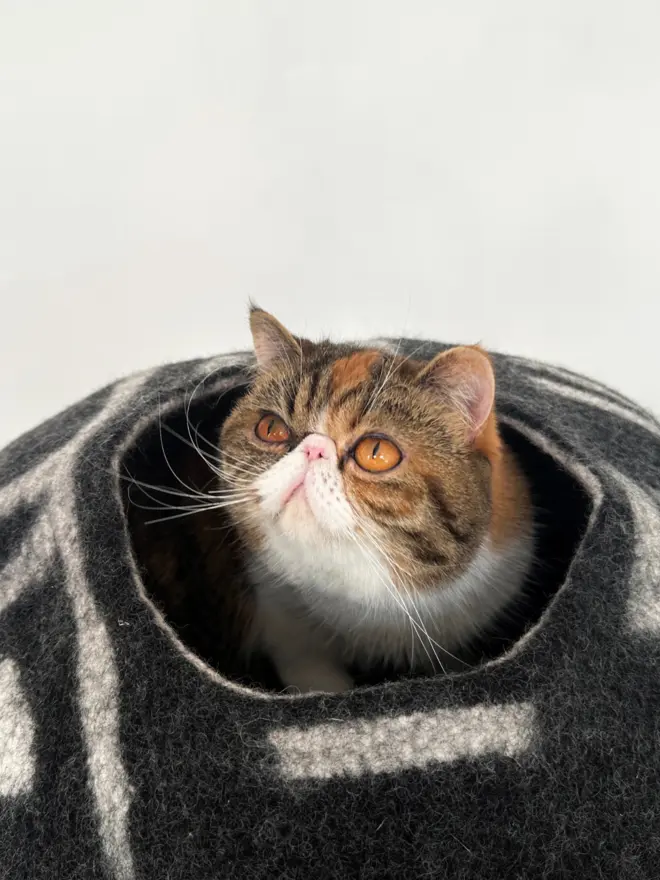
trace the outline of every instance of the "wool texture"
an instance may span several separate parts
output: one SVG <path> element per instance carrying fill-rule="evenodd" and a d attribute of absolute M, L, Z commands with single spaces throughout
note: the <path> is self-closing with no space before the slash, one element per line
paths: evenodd
<path fill-rule="evenodd" d="M 25 435 L 0 452 L 0 878 L 40 880 L 200 880 L 270 878 L 453 878 L 657 878 L 660 849 L 660 423 L 621 394 L 569 371 L 510 356 L 495 355 L 498 417 L 535 480 L 534 461 L 547 462 L 539 529 L 558 532 L 573 522 L 570 556 L 538 614 L 505 651 L 465 674 L 397 680 L 336 695 L 290 696 L 244 687 L 221 675 L 186 646 L 145 592 L 127 526 L 120 477 L 125 457 L 165 413 L 183 410 L 192 395 L 226 406 L 224 394 L 249 382 L 251 356 L 239 354 L 163 367 L 116 382 Z M 430 358 L 446 346 L 403 340 L 400 351 Z"/>

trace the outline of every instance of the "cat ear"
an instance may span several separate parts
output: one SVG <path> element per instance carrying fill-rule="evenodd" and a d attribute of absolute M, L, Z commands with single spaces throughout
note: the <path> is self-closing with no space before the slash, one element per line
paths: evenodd
<path fill-rule="evenodd" d="M 250 312 L 250 325 L 258 367 L 267 368 L 271 366 L 277 361 L 283 359 L 294 363 L 299 361 L 301 352 L 300 343 L 283 325 L 267 312 L 252 305 Z"/>
<path fill-rule="evenodd" d="M 457 409 L 466 421 L 469 441 L 473 441 L 480 433 L 487 421 L 493 409 L 495 390 L 495 378 L 490 358 L 485 351 L 478 346 L 458 346 L 438 355 L 420 371 L 419 378 L 423 384 L 436 388 L 442 395 L 447 397 L 455 409 Z"/>

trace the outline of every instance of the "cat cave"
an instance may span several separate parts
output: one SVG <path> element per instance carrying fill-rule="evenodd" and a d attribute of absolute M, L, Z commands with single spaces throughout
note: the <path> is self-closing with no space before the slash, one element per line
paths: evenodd
<path fill-rule="evenodd" d="M 497 408 L 503 431 L 530 479 L 538 521 L 539 561 L 528 603 L 502 633 L 480 646 L 481 661 L 467 672 L 397 679 L 385 670 L 342 695 L 282 693 L 265 662 L 244 675 L 237 673 L 227 610 L 201 593 L 181 599 L 159 588 L 159 565 L 197 567 L 203 580 L 204 553 L 174 553 L 169 522 L 148 526 L 133 493 L 138 483 L 176 486 L 177 462 L 191 450 L 185 425 L 193 424 L 197 440 L 212 443 L 227 412 L 249 382 L 251 358 L 243 354 L 161 367 L 114 383 L 23 436 L 0 453 L 0 876 L 38 880 L 211 880 L 235 878 L 463 878 L 656 877 L 660 854 L 660 426 L 649 413 L 616 392 L 563 369 L 496 354 Z M 400 350 L 430 358 L 445 346 L 409 341 Z M 236 560 L 224 533 L 216 541 L 229 577 Z"/>

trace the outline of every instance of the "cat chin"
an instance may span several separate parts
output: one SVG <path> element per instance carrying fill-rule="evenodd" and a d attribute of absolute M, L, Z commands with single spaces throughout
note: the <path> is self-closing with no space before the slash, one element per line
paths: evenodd
<path fill-rule="evenodd" d="M 260 554 L 262 563 L 267 569 L 271 569 L 291 582 L 298 581 L 299 576 L 303 574 L 303 580 L 311 579 L 307 587 L 315 589 L 319 573 L 318 566 L 327 573 L 333 571 L 338 557 L 344 556 L 345 547 L 353 544 L 346 534 L 328 527 L 317 517 L 307 503 L 295 500 L 276 517 L 265 517 L 259 525 L 263 540 Z"/>
<path fill-rule="evenodd" d="M 270 526 L 267 530 L 270 543 L 277 547 L 279 541 L 298 544 L 302 547 L 317 546 L 321 543 L 336 543 L 340 537 L 318 520 L 308 505 L 301 503 L 293 507 L 287 507 Z"/>
<path fill-rule="evenodd" d="M 310 490 L 302 483 L 288 499 L 284 505 L 274 516 L 267 506 L 262 507 L 264 518 L 263 524 L 268 532 L 274 537 L 278 534 L 302 542 L 325 540 L 334 541 L 346 536 L 347 526 L 346 517 L 338 517 L 331 506 L 323 503 L 323 499 L 316 498 L 313 490 Z"/>
<path fill-rule="evenodd" d="M 293 498 L 282 511 L 275 522 L 276 532 L 281 532 L 289 538 L 302 541 L 317 540 L 324 530 L 311 509 L 306 499 L 302 498 Z"/>

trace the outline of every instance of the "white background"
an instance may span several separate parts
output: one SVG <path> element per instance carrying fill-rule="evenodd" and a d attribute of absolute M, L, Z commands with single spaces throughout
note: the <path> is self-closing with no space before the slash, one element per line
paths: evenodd
<path fill-rule="evenodd" d="M 660 412 L 657 377 L 660 270 L 660 2 L 634 0 L 470 1 L 318 0 L 0 0 L 0 388 L 0 444 L 117 375 L 162 362 L 247 346 L 246 301 L 251 296 L 298 332 L 346 337 L 407 334 L 471 342 L 557 362 L 597 376 Z"/>

